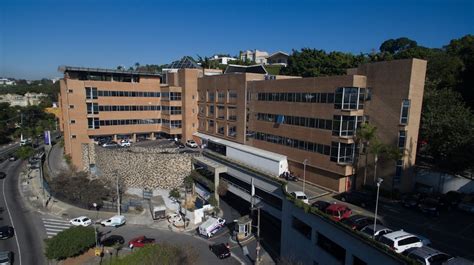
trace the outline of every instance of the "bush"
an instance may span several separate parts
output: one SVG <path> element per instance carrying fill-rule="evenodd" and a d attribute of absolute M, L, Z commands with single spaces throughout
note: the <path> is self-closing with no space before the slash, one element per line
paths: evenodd
<path fill-rule="evenodd" d="M 142 248 L 138 249 L 131 254 L 122 258 L 115 260 L 110 264 L 115 265 L 132 265 L 136 264 L 145 265 L 187 265 L 196 264 L 196 262 L 198 255 L 192 246 L 176 246 L 168 244 L 154 244 L 152 245 L 148 245 Z"/>
<path fill-rule="evenodd" d="M 170 198 L 173 198 L 177 200 L 180 198 L 180 194 L 177 188 L 172 188 L 174 189 L 170 190 L 169 195 Z"/>
<path fill-rule="evenodd" d="M 215 197 L 214 193 L 213 192 L 210 196 L 210 198 L 208 200 L 209 204 L 214 207 L 215 207 L 219 204 L 218 203 Z"/>
<path fill-rule="evenodd" d="M 26 159 L 30 157 L 34 154 L 34 149 L 30 146 L 23 146 L 19 148 L 15 153 L 16 156 L 21 159 Z"/>
<path fill-rule="evenodd" d="M 49 259 L 61 260 L 70 257 L 76 256 L 84 252 L 95 245 L 95 235 L 94 228 L 90 227 L 80 227 L 72 227 L 66 230 L 60 232 L 55 236 L 51 238 L 45 240 L 46 247 L 45 256 Z"/>

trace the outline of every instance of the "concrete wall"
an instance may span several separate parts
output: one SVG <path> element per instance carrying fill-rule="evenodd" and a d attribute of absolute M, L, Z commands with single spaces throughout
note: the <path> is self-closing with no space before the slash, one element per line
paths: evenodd
<path fill-rule="evenodd" d="M 339 264 L 353 265 L 353 260 L 355 256 L 370 265 L 388 265 L 403 264 L 402 262 L 388 255 L 356 237 L 351 231 L 346 231 L 341 228 L 337 227 L 332 223 L 316 215 L 306 213 L 301 209 L 297 207 L 290 201 L 284 200 L 283 206 L 282 217 L 281 256 L 285 259 L 299 264 L 310 265 L 316 264 L 325 265 L 341 265 Z M 317 245 L 317 233 L 321 233 L 345 249 L 346 253 L 343 263 Z M 292 227 L 292 218 L 295 217 L 312 227 L 311 235 L 309 239 L 304 236 Z"/>

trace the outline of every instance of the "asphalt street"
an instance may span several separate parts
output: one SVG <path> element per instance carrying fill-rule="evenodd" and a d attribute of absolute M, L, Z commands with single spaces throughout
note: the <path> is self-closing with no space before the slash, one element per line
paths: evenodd
<path fill-rule="evenodd" d="M 43 245 L 42 241 L 39 237 L 36 228 L 35 220 L 37 220 L 37 214 L 24 204 L 23 199 L 19 192 L 19 174 L 23 162 L 21 160 L 11 161 L 6 161 L 0 162 L 0 171 L 6 172 L 7 178 L 0 180 L 2 195 L 0 198 L 0 206 L 4 209 L 0 216 L 0 225 L 6 225 L 13 226 L 15 230 L 15 236 L 6 240 L 0 241 L 0 250 L 8 250 L 14 252 L 14 258 L 15 264 L 25 265 L 32 264 L 45 264 L 43 253 Z"/>

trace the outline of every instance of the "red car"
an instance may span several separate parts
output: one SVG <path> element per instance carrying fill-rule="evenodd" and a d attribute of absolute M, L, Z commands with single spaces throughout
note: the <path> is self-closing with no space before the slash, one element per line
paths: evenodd
<path fill-rule="evenodd" d="M 148 238 L 145 236 L 141 236 L 130 240 L 128 244 L 130 248 L 139 247 L 143 247 L 148 244 L 153 244 L 155 243 L 155 239 L 153 238 Z"/>
<path fill-rule="evenodd" d="M 336 221 L 340 221 L 342 220 L 350 217 L 352 213 L 351 209 L 349 208 L 345 205 L 335 203 L 337 204 L 333 204 L 326 208 L 325 212 L 332 217 L 332 219 Z"/>

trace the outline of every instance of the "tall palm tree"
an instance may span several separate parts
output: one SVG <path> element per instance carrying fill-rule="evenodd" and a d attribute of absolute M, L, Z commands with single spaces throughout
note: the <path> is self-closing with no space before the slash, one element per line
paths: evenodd
<path fill-rule="evenodd" d="M 375 139 L 376 135 L 376 127 L 372 125 L 367 122 L 363 122 L 357 131 L 356 136 L 356 141 L 359 146 L 359 150 L 362 150 L 365 156 L 364 176 L 364 180 L 363 184 L 366 185 L 367 176 L 368 158 L 368 151 L 370 144 L 371 141 Z M 359 161 L 359 159 L 356 160 Z"/>
<path fill-rule="evenodd" d="M 377 139 L 375 137 L 374 141 L 373 139 L 369 148 L 369 152 L 374 155 L 374 168 L 373 181 L 375 184 L 377 177 L 377 168 L 378 160 L 379 156 L 386 152 L 387 148 L 386 145 L 381 142 Z"/>

